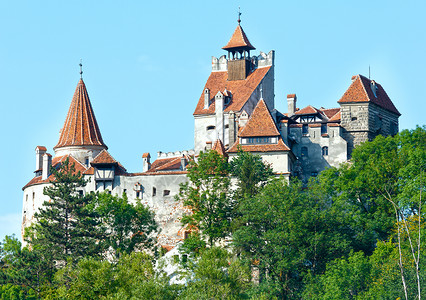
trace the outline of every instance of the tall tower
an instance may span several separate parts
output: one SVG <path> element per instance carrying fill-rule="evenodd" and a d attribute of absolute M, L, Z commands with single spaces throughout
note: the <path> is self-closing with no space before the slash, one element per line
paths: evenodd
<path fill-rule="evenodd" d="M 108 148 L 103 141 L 95 116 L 89 97 L 86 87 L 82 78 L 81 78 L 77 85 L 64 125 L 60 132 L 60 137 L 58 143 L 54 148 L 55 152 L 55 156 L 61 156 L 71 154 L 84 165 L 88 166 L 90 161 L 103 150 Z"/>

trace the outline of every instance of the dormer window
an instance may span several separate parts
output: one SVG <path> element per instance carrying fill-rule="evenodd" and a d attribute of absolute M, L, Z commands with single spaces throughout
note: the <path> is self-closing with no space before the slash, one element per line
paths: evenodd
<path fill-rule="evenodd" d="M 242 144 L 256 145 L 267 144 L 275 144 L 278 142 L 278 138 L 276 137 L 250 137 L 248 138 L 242 138 Z"/>
<path fill-rule="evenodd" d="M 372 91 L 375 97 L 377 98 L 377 95 L 378 87 L 374 80 L 372 80 L 370 84 L 371 88 Z"/>

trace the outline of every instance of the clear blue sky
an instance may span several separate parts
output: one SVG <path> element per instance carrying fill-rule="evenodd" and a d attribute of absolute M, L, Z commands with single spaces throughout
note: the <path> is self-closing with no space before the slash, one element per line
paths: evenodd
<path fill-rule="evenodd" d="M 371 77 L 381 84 L 402 114 L 399 129 L 412 129 L 418 124 L 425 124 L 426 96 L 425 82 L 426 56 L 425 19 L 426 3 L 421 1 L 231 1 L 19 1 L 0 1 L 0 90 L 1 108 L 0 127 L 2 131 L 0 154 L 1 171 L 0 220 L 0 240 L 7 234 L 19 234 L 22 208 L 22 188 L 34 175 L 36 145 L 45 145 L 52 154 L 79 78 L 79 61 L 83 60 L 83 75 L 102 134 L 111 154 L 131 172 L 140 172 L 142 168 L 141 154 L 148 151 L 155 159 L 157 151 L 173 151 L 193 148 L 193 112 L 211 68 L 211 57 L 226 54 L 221 49 L 228 41 L 236 26 L 238 6 L 241 6 L 243 27 L 251 43 L 257 48 L 254 53 L 276 51 L 275 80 L 276 108 L 286 113 L 286 93 L 297 93 L 299 108 L 310 104 L 317 107 L 339 107 L 336 103 L 350 84 L 351 75 L 360 74 L 367 75 L 371 65 Z"/>

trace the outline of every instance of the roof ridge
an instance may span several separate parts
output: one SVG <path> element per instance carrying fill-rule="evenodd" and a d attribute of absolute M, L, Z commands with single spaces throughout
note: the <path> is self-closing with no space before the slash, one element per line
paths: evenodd
<path fill-rule="evenodd" d="M 369 96 L 365 86 L 363 82 L 361 77 L 365 77 L 363 78 L 367 79 L 366 77 L 360 74 L 358 74 L 358 77 L 360 81 L 363 88 L 365 95 L 366 93 L 367 99 L 368 101 L 372 101 Z M 369 78 L 368 80 L 370 80 Z"/>

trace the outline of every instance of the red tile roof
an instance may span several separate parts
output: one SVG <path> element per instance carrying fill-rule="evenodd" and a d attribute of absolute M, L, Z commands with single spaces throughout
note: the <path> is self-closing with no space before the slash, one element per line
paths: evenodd
<path fill-rule="evenodd" d="M 222 92 L 226 89 L 232 93 L 232 101 L 225 107 L 224 111 L 227 112 L 231 111 L 238 112 L 242 109 L 244 105 L 266 75 L 271 67 L 262 67 L 264 68 L 259 68 L 250 73 L 245 80 L 228 81 L 228 75 L 227 71 L 216 72 L 212 72 L 209 77 L 201 95 L 194 113 L 194 115 L 213 114 L 215 113 L 215 105 L 214 96 L 220 91 Z M 204 109 L 204 90 L 209 88 L 211 97 L 210 102 L 211 103 L 207 109 Z"/>
<path fill-rule="evenodd" d="M 287 98 L 295 98 L 296 96 L 296 94 L 289 94 L 288 93 Z"/>
<path fill-rule="evenodd" d="M 281 135 L 277 129 L 275 122 L 274 122 L 265 102 L 262 98 L 257 104 L 253 112 L 244 128 L 243 128 L 238 136 L 243 137 L 270 136 L 276 136 Z"/>
<path fill-rule="evenodd" d="M 375 82 L 377 89 L 376 93 L 377 97 L 375 96 L 371 86 L 371 80 L 361 75 L 356 75 L 352 77 L 353 82 L 338 102 L 339 103 L 348 103 L 367 102 L 371 102 L 385 109 L 398 115 L 401 115 L 394 105 L 381 85 Z"/>
<path fill-rule="evenodd" d="M 80 79 L 75 91 L 67 116 L 59 138 L 58 144 L 53 149 L 69 146 L 93 145 L 107 147 L 104 143 L 97 123 L 85 85 L 82 79 Z"/>
<path fill-rule="evenodd" d="M 310 105 L 308 105 L 308 106 L 302 109 L 295 112 L 296 115 L 311 114 L 315 114 L 320 112 L 319 110 L 314 107 Z"/>
<path fill-rule="evenodd" d="M 142 158 L 150 158 L 150 153 L 143 153 Z"/>
<path fill-rule="evenodd" d="M 329 122 L 340 121 L 341 121 L 341 114 L 340 109 L 336 114 L 329 119 Z"/>
<path fill-rule="evenodd" d="M 44 146 L 37 146 L 36 149 L 38 149 L 42 151 L 47 151 L 47 148 Z"/>
<path fill-rule="evenodd" d="M 121 165 L 118 161 L 114 159 L 108 151 L 104 149 L 95 157 L 91 163 L 91 165 L 104 164 L 113 164 L 119 167 L 116 170 L 116 175 L 123 175 L 127 173 L 127 172 L 123 165 Z"/>
<path fill-rule="evenodd" d="M 320 110 L 326 117 L 330 119 L 332 117 L 338 113 L 339 111 L 340 113 L 340 108 L 333 108 L 329 109 L 321 108 Z"/>
<path fill-rule="evenodd" d="M 229 157 L 228 156 L 226 152 L 223 144 L 221 140 L 219 139 L 217 139 L 213 147 L 212 146 L 212 150 L 216 151 L 219 154 L 225 157 Z"/>
<path fill-rule="evenodd" d="M 231 50 L 234 48 L 245 48 L 248 50 L 254 50 L 255 48 L 256 47 L 252 46 L 247 37 L 244 31 L 240 25 L 238 25 L 233 34 L 227 45 L 222 48 L 222 49 L 227 50 Z"/>
<path fill-rule="evenodd" d="M 52 165 L 55 169 L 59 169 L 61 165 L 61 164 L 67 157 L 69 158 L 69 162 L 70 164 L 74 164 L 75 168 L 75 174 L 79 172 L 82 174 L 84 174 L 86 170 L 86 167 L 77 160 L 71 155 L 63 155 L 65 156 L 54 157 L 52 160 Z M 48 183 L 56 179 L 53 174 L 50 174 L 48 178 L 46 180 L 42 180 L 42 176 L 39 176 L 35 177 L 28 182 L 22 189 L 23 190 L 28 187 L 32 185 L 46 183 Z"/>
<path fill-rule="evenodd" d="M 169 172 L 181 172 L 181 159 L 184 157 L 188 162 L 191 158 L 189 156 L 185 155 L 186 156 L 182 156 L 167 158 L 158 159 L 153 162 L 150 169 L 142 174 L 150 174 L 150 175 L 159 171 L 162 175 L 166 170 L 169 174 Z"/>

